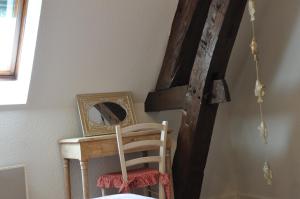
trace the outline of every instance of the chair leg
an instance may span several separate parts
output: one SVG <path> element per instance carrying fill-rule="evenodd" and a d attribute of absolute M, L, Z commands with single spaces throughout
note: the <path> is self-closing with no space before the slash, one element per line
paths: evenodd
<path fill-rule="evenodd" d="M 163 186 L 160 182 L 159 184 L 159 199 L 165 199 L 165 194 Z"/>
<path fill-rule="evenodd" d="M 102 188 L 101 189 L 102 196 L 105 196 L 105 190 L 106 189 Z"/>
<path fill-rule="evenodd" d="M 147 188 L 146 186 L 143 190 L 144 194 L 144 196 L 147 196 L 148 193 Z"/>
<path fill-rule="evenodd" d="M 152 197 L 151 188 L 152 187 L 148 186 L 143 189 L 144 195 L 144 196 L 151 197 Z"/>

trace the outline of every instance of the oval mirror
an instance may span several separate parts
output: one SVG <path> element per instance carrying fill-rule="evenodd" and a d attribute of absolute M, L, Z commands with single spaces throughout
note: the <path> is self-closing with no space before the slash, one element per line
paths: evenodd
<path fill-rule="evenodd" d="M 120 105 L 116 103 L 112 102 L 104 102 L 96 104 L 95 105 L 91 107 L 88 111 L 88 115 L 89 121 L 94 123 L 108 126 L 120 124 L 123 120 L 124 121 L 127 116 L 127 113 L 125 109 Z"/>

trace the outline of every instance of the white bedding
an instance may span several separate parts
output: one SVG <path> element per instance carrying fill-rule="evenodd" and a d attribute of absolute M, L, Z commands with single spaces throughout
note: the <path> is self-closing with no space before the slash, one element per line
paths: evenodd
<path fill-rule="evenodd" d="M 155 199 L 153 198 L 147 197 L 139 195 L 131 194 L 116 194 L 118 195 L 113 195 L 105 196 L 97 198 L 93 198 L 96 199 Z"/>

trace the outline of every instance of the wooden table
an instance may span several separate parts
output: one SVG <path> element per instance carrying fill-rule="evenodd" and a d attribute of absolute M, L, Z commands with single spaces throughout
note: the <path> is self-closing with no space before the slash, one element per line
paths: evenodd
<path fill-rule="evenodd" d="M 89 159 L 110 156 L 118 155 L 118 151 L 116 137 L 115 133 L 108 135 L 104 135 L 91 137 L 87 137 L 66 139 L 60 140 L 59 142 L 61 149 L 61 154 L 64 160 L 64 171 L 65 185 L 66 199 L 71 199 L 71 194 L 70 171 L 70 160 L 72 159 L 81 161 L 80 162 L 81 173 L 82 179 L 83 199 L 89 199 L 88 171 L 88 163 Z M 134 132 L 128 136 L 124 137 L 123 140 L 124 144 L 134 141 L 149 139 L 160 139 L 160 131 L 141 131 L 137 132 Z M 171 140 L 168 135 L 166 155 L 166 169 L 169 174 L 171 174 Z M 154 150 L 156 148 L 150 147 L 144 147 L 143 150 L 146 151 Z M 171 134 L 171 131 L 167 132 Z M 135 152 L 134 150 L 129 152 Z"/>

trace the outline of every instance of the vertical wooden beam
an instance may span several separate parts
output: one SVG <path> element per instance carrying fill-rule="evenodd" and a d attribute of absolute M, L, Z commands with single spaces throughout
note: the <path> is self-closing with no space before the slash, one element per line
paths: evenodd
<path fill-rule="evenodd" d="M 192 70 L 188 88 L 189 92 L 186 98 L 185 105 L 185 111 L 183 115 L 181 127 L 179 133 L 176 151 L 173 164 L 174 190 L 176 199 L 199 199 L 200 195 L 204 172 L 216 115 L 219 104 L 209 104 L 209 99 L 208 94 L 211 90 L 214 79 L 221 79 L 224 77 L 228 62 L 241 20 L 246 4 L 247 0 L 212 0 L 206 22 L 198 49 L 196 58 Z"/>
<path fill-rule="evenodd" d="M 179 0 L 177 10 L 173 22 L 169 40 L 162 66 L 155 90 L 161 90 L 165 89 L 170 88 L 172 84 L 174 79 L 177 76 L 180 66 L 178 65 L 179 61 L 182 65 L 190 61 L 190 66 L 192 66 L 194 58 L 192 51 L 193 48 L 196 54 L 198 44 L 200 40 L 202 31 L 204 26 L 209 7 L 211 0 Z M 188 83 L 189 77 L 186 76 L 186 78 L 184 82 Z M 184 86 L 184 83 L 180 84 Z"/>

